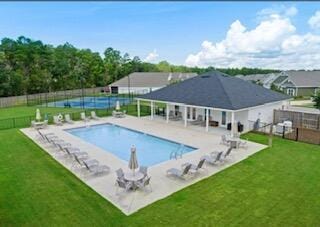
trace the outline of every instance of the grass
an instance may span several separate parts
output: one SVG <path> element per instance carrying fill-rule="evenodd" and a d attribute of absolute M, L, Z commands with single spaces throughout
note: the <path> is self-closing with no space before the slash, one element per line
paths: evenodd
<path fill-rule="evenodd" d="M 74 109 L 69 108 L 49 107 L 28 106 L 27 106 L 16 106 L 18 107 L 2 108 L 0 110 L 0 119 L 4 119 L 11 118 L 15 117 L 16 118 L 28 116 L 34 116 L 35 118 L 36 109 L 39 108 L 42 114 L 50 113 L 51 114 L 61 113 L 68 112 L 74 112 L 79 111 L 79 109 L 73 108 Z"/>
<path fill-rule="evenodd" d="M 126 216 L 111 204 L 89 188 L 16 129 L 0 131 L 0 150 L 1 154 L 0 163 L 0 226 L 18 226 L 22 225 L 33 226 L 51 225 L 62 226 L 206 226 L 233 226 L 237 225 L 252 226 L 319 226 L 320 200 L 319 194 L 320 186 L 320 146 L 285 140 L 275 137 L 272 148 L 268 148 L 233 166 L 228 169 L 150 205 L 130 216 Z M 248 139 L 261 143 L 267 144 L 267 136 L 255 134 L 247 134 Z"/>

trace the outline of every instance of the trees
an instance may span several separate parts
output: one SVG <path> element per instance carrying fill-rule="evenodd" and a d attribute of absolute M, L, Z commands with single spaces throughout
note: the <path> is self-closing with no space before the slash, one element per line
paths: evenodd
<path fill-rule="evenodd" d="M 312 98 L 314 102 L 314 107 L 318 109 L 319 111 L 320 109 L 320 91 L 319 91 L 313 96 L 312 97 Z"/>
<path fill-rule="evenodd" d="M 88 49 L 79 49 L 67 43 L 55 47 L 44 43 L 39 40 L 33 40 L 22 35 L 15 40 L 8 38 L 2 38 L 0 45 L 0 96 L 9 96 L 27 94 L 60 90 L 80 88 L 81 84 L 85 87 L 104 86 L 117 80 L 133 72 L 193 72 L 200 74 L 216 69 L 213 67 L 202 68 L 194 67 L 189 67 L 178 65 L 172 65 L 166 61 L 162 61 L 156 64 L 141 61 L 138 56 L 130 57 L 128 53 L 123 54 L 109 46 L 104 52 L 103 56 Z M 244 68 L 239 69 L 233 68 L 228 69 L 217 69 L 231 75 L 273 72 L 274 70 L 267 70 Z"/>

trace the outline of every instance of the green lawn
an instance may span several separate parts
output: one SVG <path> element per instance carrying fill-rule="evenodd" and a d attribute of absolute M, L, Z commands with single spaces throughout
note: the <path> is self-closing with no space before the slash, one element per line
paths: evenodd
<path fill-rule="evenodd" d="M 48 226 L 52 225 L 61 226 L 159 226 L 232 226 L 238 225 L 251 226 L 320 226 L 320 200 L 320 146 L 312 145 L 274 138 L 273 148 L 269 148 L 230 168 L 153 204 L 128 217 L 123 214 L 116 208 L 85 185 L 16 129 L 0 131 L 0 186 L 0 226 Z M 247 134 L 250 140 L 266 144 L 268 140 L 266 136 L 254 134 Z"/>

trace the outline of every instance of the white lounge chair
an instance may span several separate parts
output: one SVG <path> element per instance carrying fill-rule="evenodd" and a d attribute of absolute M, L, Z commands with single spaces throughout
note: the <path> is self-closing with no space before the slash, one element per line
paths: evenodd
<path fill-rule="evenodd" d="M 85 121 L 83 122 L 88 122 L 90 119 L 86 117 L 85 112 L 81 112 L 80 115 L 81 120 Z"/>
<path fill-rule="evenodd" d="M 190 172 L 193 173 L 197 173 L 199 170 L 204 169 L 203 166 L 206 160 L 204 159 L 206 158 L 201 158 L 197 165 L 190 163 L 184 163 L 182 166 L 183 169 L 186 166 L 191 164 Z"/>
<path fill-rule="evenodd" d="M 201 157 L 201 159 L 205 159 L 206 162 L 212 165 L 214 165 L 221 160 L 221 159 L 223 152 L 221 151 L 222 152 L 215 153 L 211 153 L 211 155 L 206 155 Z"/>
<path fill-rule="evenodd" d="M 53 115 L 53 120 L 54 124 L 59 126 L 63 125 L 62 120 L 58 117 L 60 116 L 55 115 L 54 117 Z"/>
<path fill-rule="evenodd" d="M 85 160 L 83 160 L 83 163 L 85 167 L 86 167 L 88 171 L 96 175 L 97 174 L 107 173 L 110 172 L 110 168 L 108 166 L 104 165 L 100 165 L 98 161 L 97 160 L 95 161 L 99 164 L 95 165 L 92 165 L 89 161 Z M 92 161 L 94 161 L 93 159 Z"/>
<path fill-rule="evenodd" d="M 174 168 L 168 169 L 167 171 L 167 175 L 169 175 L 174 176 L 179 178 L 184 179 L 184 175 L 185 177 L 186 173 L 187 175 L 191 167 L 191 164 L 186 165 L 185 167 L 182 171 L 178 169 Z"/>
<path fill-rule="evenodd" d="M 68 124 L 73 124 L 74 122 L 71 117 L 70 114 L 65 114 L 65 117 L 64 115 L 65 122 L 70 123 Z"/>
<path fill-rule="evenodd" d="M 95 111 L 91 111 L 91 118 L 95 120 L 99 120 L 101 118 L 97 116 Z"/>

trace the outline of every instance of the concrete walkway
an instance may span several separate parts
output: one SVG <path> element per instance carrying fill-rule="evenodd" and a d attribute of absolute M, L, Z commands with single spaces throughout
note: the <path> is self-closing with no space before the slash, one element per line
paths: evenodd
<path fill-rule="evenodd" d="M 166 176 L 166 170 L 173 167 L 180 168 L 181 164 L 188 162 L 197 164 L 201 156 L 208 154 L 213 151 L 220 150 L 226 150 L 227 147 L 219 144 L 220 140 L 220 135 L 209 132 L 200 131 L 174 124 L 165 124 L 162 122 L 128 116 L 120 119 L 110 117 L 101 119 L 97 121 L 91 121 L 86 124 L 83 122 L 77 122 L 71 125 L 57 126 L 49 126 L 44 132 L 52 132 L 60 138 L 83 151 L 87 152 L 91 158 L 99 160 L 100 164 L 108 165 L 112 171 L 108 174 L 100 176 L 89 176 L 85 171 L 78 168 L 74 168 L 74 161 L 67 158 L 63 153 L 47 143 L 41 141 L 37 132 L 33 128 L 22 129 L 21 131 L 34 141 L 62 165 L 73 173 L 90 187 L 117 207 L 125 214 L 129 215 L 144 207 L 173 193 L 199 181 L 212 175 L 244 159 L 266 147 L 260 144 L 249 142 L 247 149 L 240 148 L 232 151 L 231 156 L 225 163 L 214 166 L 206 165 L 206 170 L 186 180 L 182 180 L 176 179 Z M 63 130 L 66 129 L 87 126 L 103 123 L 110 123 L 115 124 L 143 132 L 198 148 L 197 150 L 183 155 L 182 159 L 175 160 L 171 160 L 149 167 L 148 172 L 151 177 L 151 182 L 152 192 L 146 192 L 138 190 L 127 193 L 123 193 L 119 190 L 120 194 L 116 194 L 117 188 L 115 185 L 116 177 L 115 171 L 119 168 L 129 171 L 127 167 L 127 162 L 120 159 L 111 153 L 84 141 Z"/>

